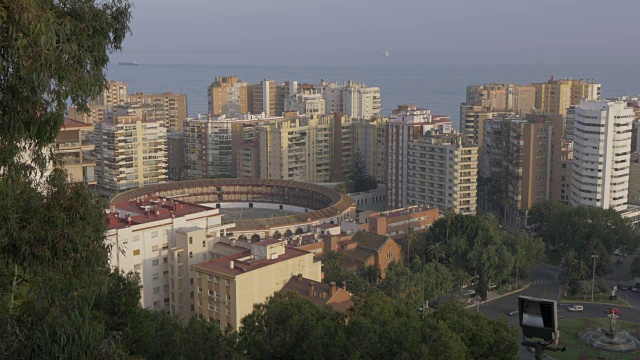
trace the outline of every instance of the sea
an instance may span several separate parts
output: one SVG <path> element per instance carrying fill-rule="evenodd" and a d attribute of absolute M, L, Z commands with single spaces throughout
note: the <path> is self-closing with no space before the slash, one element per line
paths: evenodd
<path fill-rule="evenodd" d="M 381 64 L 362 66 L 260 66 L 208 65 L 173 65 L 141 64 L 137 66 L 110 64 L 106 72 L 109 79 L 127 82 L 129 93 L 140 91 L 151 93 L 171 92 L 187 94 L 189 116 L 195 117 L 199 113 L 207 113 L 207 86 L 218 76 L 238 75 L 241 81 L 256 83 L 265 79 L 280 82 L 296 80 L 300 83 L 319 84 L 321 79 L 331 82 L 345 82 L 350 80 L 381 88 L 383 115 L 387 115 L 400 104 L 411 104 L 429 109 L 436 115 L 448 115 L 457 128 L 460 103 L 465 101 L 466 87 L 471 84 L 482 84 L 494 82 L 505 83 L 513 82 L 522 84 L 547 81 L 552 75 L 558 78 L 593 79 L 602 85 L 602 97 L 609 98 L 624 96 L 634 96 L 640 94 L 640 67 L 636 65 L 607 65 L 493 64 L 449 64 L 415 65 Z"/>

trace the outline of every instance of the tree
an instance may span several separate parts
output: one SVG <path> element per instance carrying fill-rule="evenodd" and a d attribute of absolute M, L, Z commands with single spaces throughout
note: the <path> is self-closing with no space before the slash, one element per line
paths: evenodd
<path fill-rule="evenodd" d="M 294 292 L 283 294 L 276 293 L 264 303 L 255 305 L 254 310 L 243 319 L 241 328 L 239 332 L 239 348 L 243 350 L 249 359 L 333 359 L 344 358 L 348 347 L 344 340 L 344 325 L 345 321 L 344 316 L 330 309 L 320 309 L 312 302 L 299 296 Z"/>
<path fill-rule="evenodd" d="M 640 256 L 637 256 L 632 262 L 630 265 L 630 272 L 633 277 L 640 277 Z"/>
<path fill-rule="evenodd" d="M 354 193 L 372 190 L 377 188 L 377 182 L 373 176 L 368 173 L 364 160 L 358 149 L 353 156 L 352 164 L 347 181 L 347 188 L 349 193 Z"/>
<path fill-rule="evenodd" d="M 507 246 L 515 258 L 517 268 L 516 269 L 517 274 L 513 274 L 519 278 L 527 278 L 538 264 L 544 257 L 545 245 L 542 239 L 533 237 L 526 235 L 519 235 L 517 236 L 507 236 L 505 240 Z"/>
<path fill-rule="evenodd" d="M 364 279 L 370 284 L 377 284 L 381 279 L 381 272 L 379 267 L 373 265 L 369 265 L 359 270 L 358 271 L 358 275 Z"/>
<path fill-rule="evenodd" d="M 406 230 L 405 237 L 407 248 L 407 252 L 406 261 L 409 262 L 411 261 L 411 253 L 410 251 L 412 246 L 416 243 L 418 239 L 418 234 L 412 229 L 410 228 Z"/>
<path fill-rule="evenodd" d="M 433 244 L 432 244 L 427 247 L 427 259 L 434 262 L 438 263 L 442 263 L 446 258 L 446 252 L 445 245 L 441 242 L 437 242 Z"/>
<path fill-rule="evenodd" d="M 106 84 L 103 71 L 109 60 L 109 53 L 119 49 L 128 31 L 131 4 L 125 0 L 107 0 L 99 2 L 73 0 L 61 1 L 7 0 L 0 4 L 0 33 L 2 58 L 0 65 L 0 204 L 3 208 L 0 220 L 0 316 L 3 330 L 0 334 L 0 353 L 9 358 L 117 358 L 123 356 L 117 338 L 108 335 L 102 318 L 94 317 L 92 311 L 96 299 L 108 290 L 108 257 L 111 244 L 105 244 L 104 203 L 90 194 L 83 184 L 68 184 L 65 172 L 56 169 L 47 178 L 35 179 L 30 175 L 41 172 L 54 156 L 50 149 L 63 123 L 68 101 L 85 110 L 88 101 L 102 92 Z"/>

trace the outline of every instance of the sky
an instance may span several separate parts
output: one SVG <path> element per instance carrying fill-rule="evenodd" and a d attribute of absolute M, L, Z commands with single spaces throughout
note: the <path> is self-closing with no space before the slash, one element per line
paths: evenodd
<path fill-rule="evenodd" d="M 131 0 L 134 5 L 130 36 L 125 40 L 123 52 L 112 55 L 114 61 L 136 61 L 146 64 L 294 65 L 336 65 L 379 64 L 390 61 L 399 64 L 511 64 L 515 63 L 580 64 L 634 64 L 640 62 L 640 48 L 637 44 L 640 30 L 640 1 L 634 0 L 336 0 Z M 385 51 L 390 53 L 389 57 L 382 56 Z"/>

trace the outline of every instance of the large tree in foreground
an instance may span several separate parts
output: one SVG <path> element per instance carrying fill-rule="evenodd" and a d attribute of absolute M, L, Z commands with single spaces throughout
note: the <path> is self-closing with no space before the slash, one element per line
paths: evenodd
<path fill-rule="evenodd" d="M 3 358 L 59 358 L 72 359 L 120 357 L 116 337 L 108 336 L 103 319 L 90 315 L 97 298 L 107 290 L 109 245 L 104 243 L 103 203 L 88 192 L 83 184 L 68 184 L 65 172 L 56 170 L 47 178 L 36 181 L 32 176 L 35 170 L 42 171 L 52 155 L 49 151 L 63 123 L 68 101 L 82 108 L 105 89 L 106 80 L 103 71 L 109 60 L 109 53 L 119 49 L 128 30 L 131 4 L 126 0 L 107 0 L 98 2 L 85 0 L 5 0 L 0 3 L 0 209 L 0 350 Z"/>

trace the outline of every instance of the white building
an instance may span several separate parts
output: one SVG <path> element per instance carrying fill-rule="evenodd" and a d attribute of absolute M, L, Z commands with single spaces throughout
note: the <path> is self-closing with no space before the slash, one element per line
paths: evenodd
<path fill-rule="evenodd" d="M 126 273 L 132 271 L 141 275 L 141 305 L 146 308 L 163 309 L 169 311 L 184 320 L 190 319 L 193 314 L 193 265 L 210 259 L 215 237 L 226 236 L 226 230 L 236 225 L 232 223 L 222 225 L 222 216 L 218 210 L 199 205 L 160 198 L 151 199 L 147 198 L 113 205 L 107 211 L 106 218 L 108 228 L 107 239 L 112 246 L 110 263 L 113 268 L 117 268 Z"/>
<path fill-rule="evenodd" d="M 622 101 L 583 101 L 575 108 L 574 133 L 574 149 L 572 165 L 571 192 L 570 205 L 589 205 L 604 208 L 613 208 L 618 211 L 627 209 L 630 162 L 632 122 L 634 118 L 633 110 Z"/>
<path fill-rule="evenodd" d="M 327 83 L 321 79 L 321 91 L 325 101 L 325 110 L 327 115 L 336 112 L 341 112 L 346 116 L 351 118 L 368 119 L 381 114 L 381 105 L 380 88 L 376 87 L 368 87 L 361 83 L 356 83 L 349 81 L 341 85 L 337 83 Z"/>

